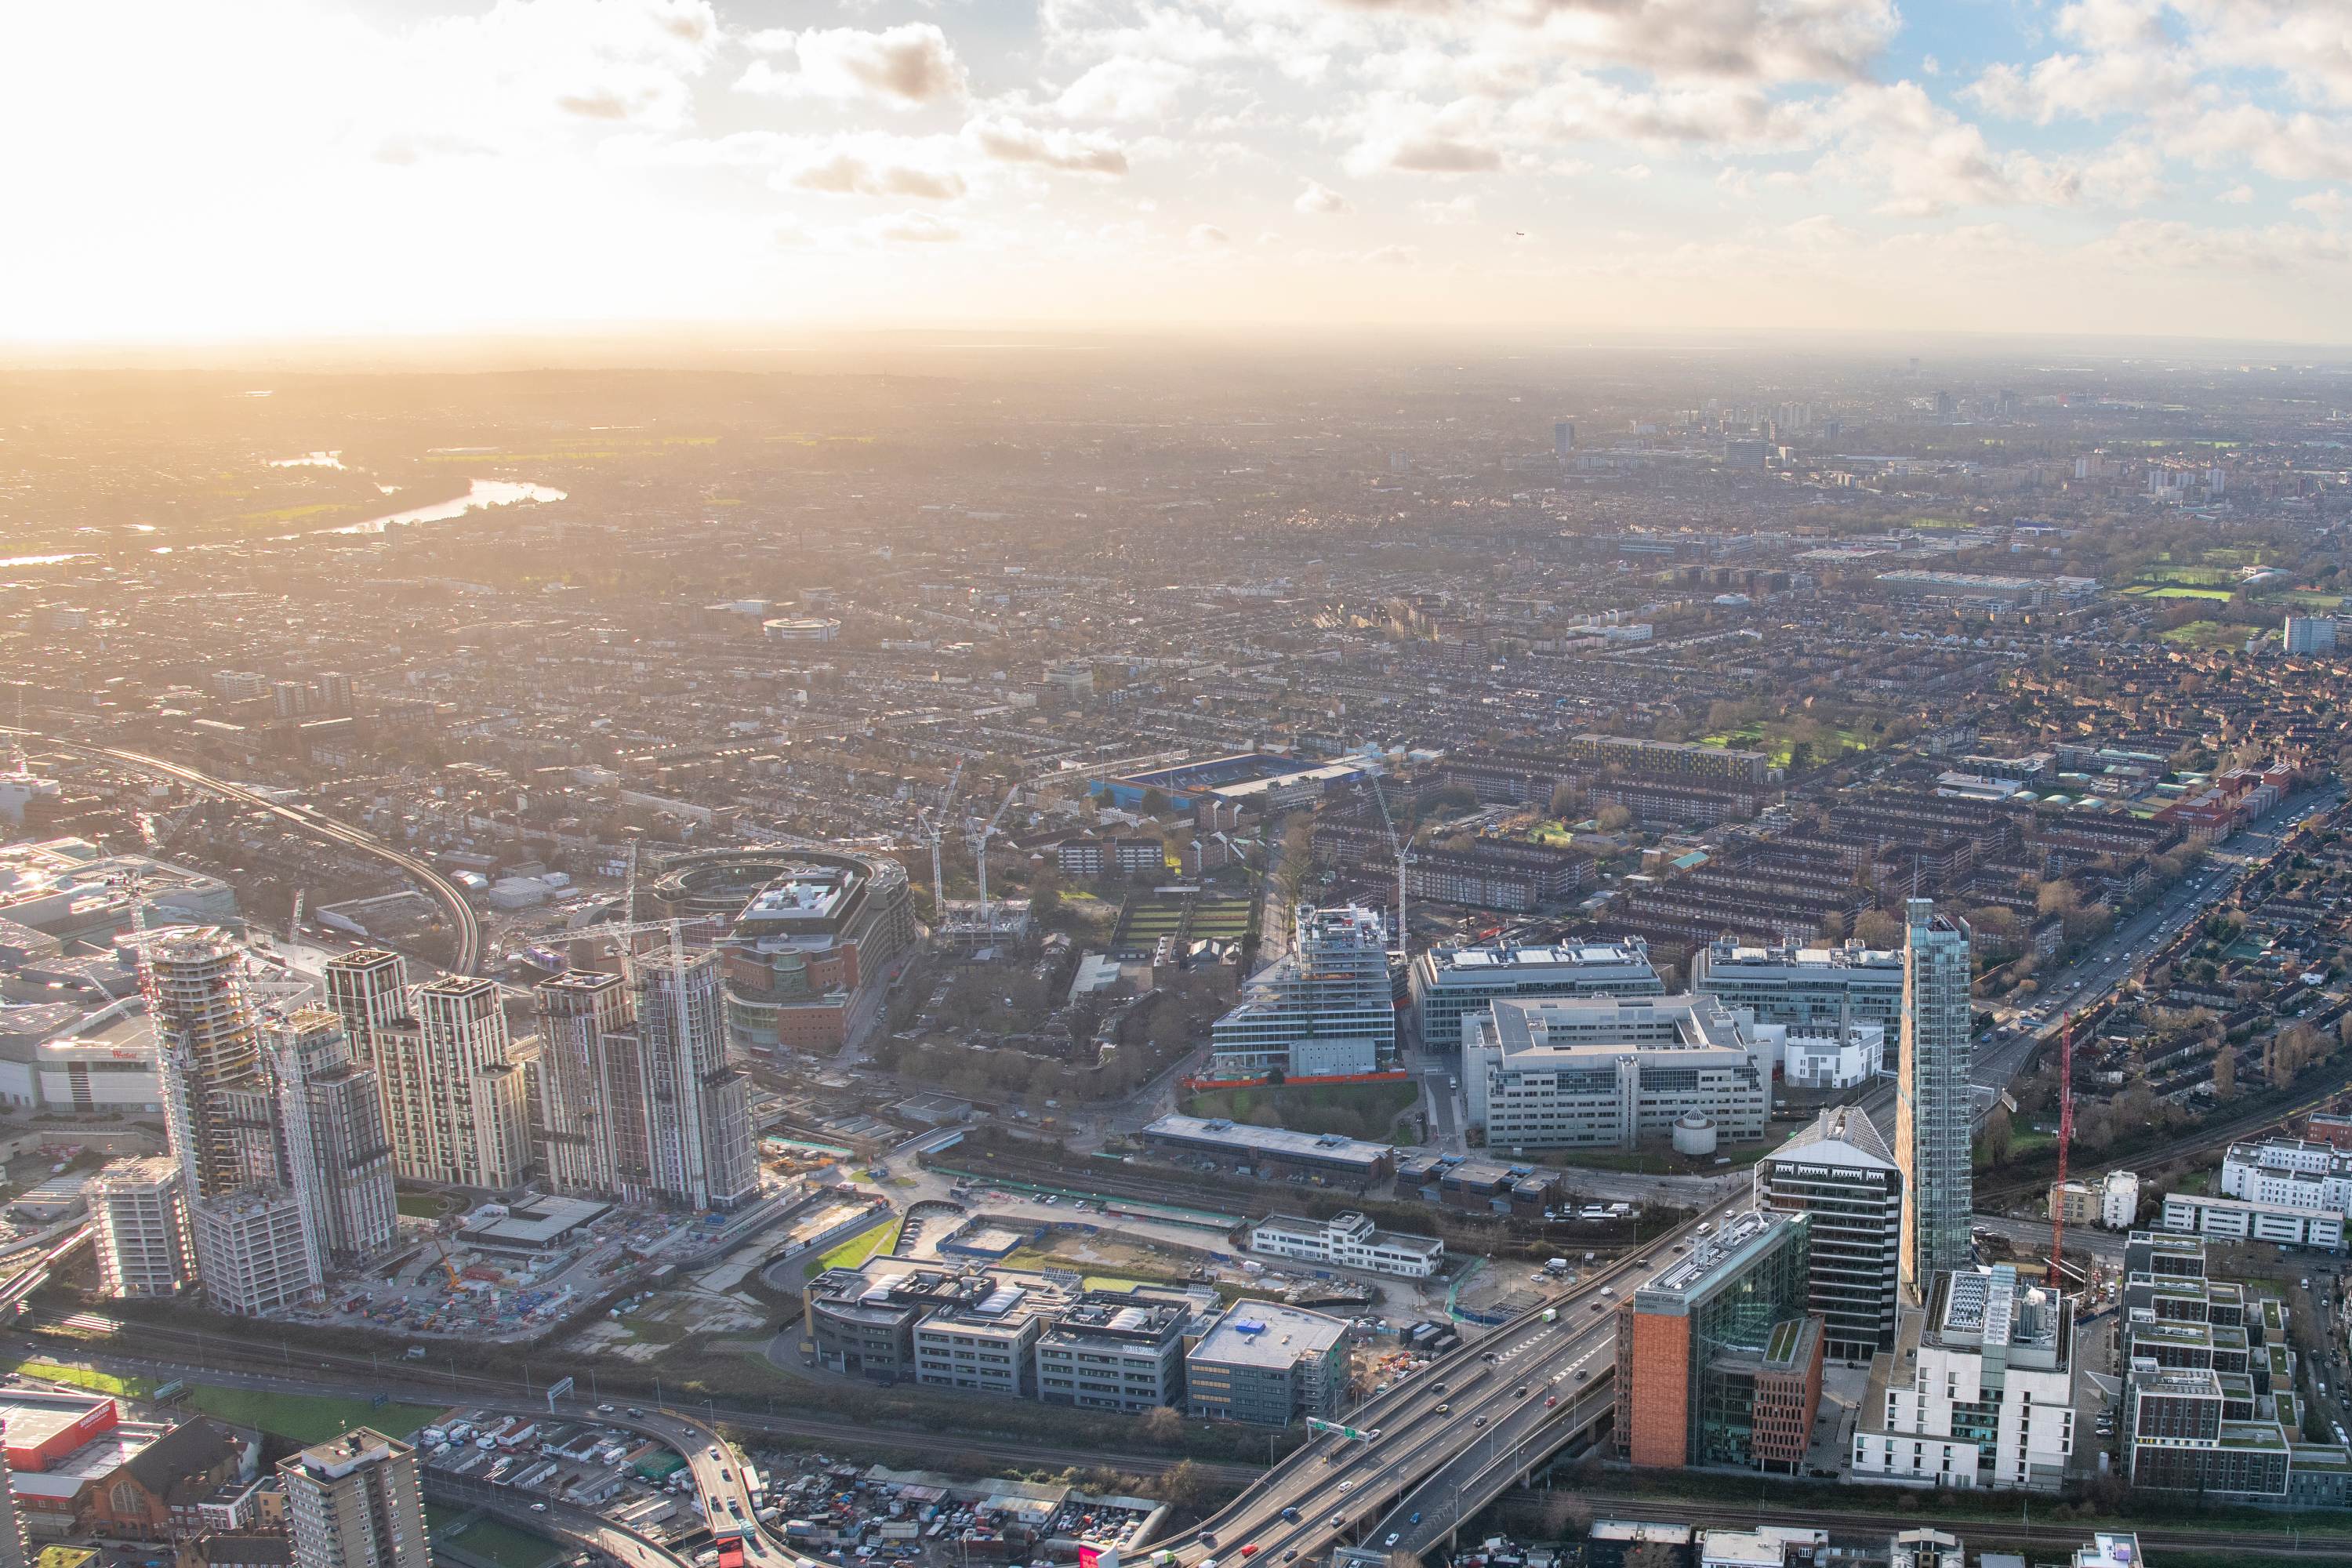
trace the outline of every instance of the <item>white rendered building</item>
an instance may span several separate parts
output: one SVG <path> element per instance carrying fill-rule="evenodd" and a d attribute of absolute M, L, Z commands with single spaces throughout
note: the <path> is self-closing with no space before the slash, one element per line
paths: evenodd
<path fill-rule="evenodd" d="M 2053 1290 L 2023 1282 L 2011 1264 L 1952 1270 L 1935 1276 L 1924 1309 L 1905 1309 L 1894 1351 L 1874 1361 L 1853 1440 L 1853 1478 L 1958 1489 L 2059 1489 L 2075 1438 L 2073 1381 L 2074 1305 Z"/>
<path fill-rule="evenodd" d="M 1252 1228 L 1250 1249 L 1265 1256 L 1411 1278 L 1429 1278 L 1443 1266 L 1444 1244 L 1438 1238 L 1378 1230 L 1367 1215 L 1345 1211 L 1325 1221 L 1275 1214 Z"/>

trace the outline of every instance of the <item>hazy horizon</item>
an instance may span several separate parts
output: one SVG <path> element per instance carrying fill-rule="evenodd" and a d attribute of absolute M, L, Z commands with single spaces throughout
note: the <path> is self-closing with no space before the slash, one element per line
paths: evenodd
<path fill-rule="evenodd" d="M 134 4 L 20 9 L 0 21 L 0 125 L 34 155 L 19 159 L 0 354 L 452 341 L 782 339 L 845 330 L 1094 333 L 1281 326 L 1313 331 L 1974 333 L 2261 343 L 2352 342 L 2352 19 L 2325 0 L 1111 0 L 787 5 L 770 0 L 264 0 L 215 11 Z"/>

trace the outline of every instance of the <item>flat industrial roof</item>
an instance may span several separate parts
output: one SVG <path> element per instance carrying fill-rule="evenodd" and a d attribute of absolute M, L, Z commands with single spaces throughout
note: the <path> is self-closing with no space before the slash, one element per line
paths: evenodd
<path fill-rule="evenodd" d="M 1276 1128 L 1265 1128 L 1172 1113 L 1160 1118 L 1144 1128 L 1145 1135 L 1188 1141 L 1213 1146 L 1255 1149 L 1265 1152 L 1327 1163 L 1371 1165 L 1391 1153 L 1389 1146 L 1332 1134 L 1318 1134 Z"/>
<path fill-rule="evenodd" d="M 1339 1340 L 1348 1330 L 1342 1320 L 1278 1303 L 1250 1300 L 1235 1304 L 1195 1347 L 1192 1354 L 1206 1362 L 1274 1369 L 1287 1367 L 1303 1356 L 1320 1354 Z"/>

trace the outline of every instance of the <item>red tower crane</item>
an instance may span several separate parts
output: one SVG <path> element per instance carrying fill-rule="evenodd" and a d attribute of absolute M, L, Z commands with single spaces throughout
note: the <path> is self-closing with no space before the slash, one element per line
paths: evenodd
<path fill-rule="evenodd" d="M 2064 1191 L 2068 1177 L 2069 1152 L 2073 1136 L 2074 1107 L 2071 1086 L 2073 1020 L 2069 1019 L 2062 1028 L 2062 1038 L 2057 1179 L 2052 1205 L 2053 1237 L 2046 1284 L 2054 1289 L 2063 1289 L 2062 1258 L 2064 1225 Z"/>

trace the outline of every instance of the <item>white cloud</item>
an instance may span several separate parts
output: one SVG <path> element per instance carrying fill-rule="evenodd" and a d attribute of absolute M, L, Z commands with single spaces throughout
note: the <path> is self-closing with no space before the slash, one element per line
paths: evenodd
<path fill-rule="evenodd" d="M 1569 60 L 1673 75 L 1735 77 L 1773 81 L 1858 79 L 1864 75 L 1899 26 L 1893 0 L 1527 0 L 1498 5 L 1481 0 L 1339 0 L 1347 9 L 1394 19 L 1395 30 L 1444 36 L 1509 26 L 1533 36 L 1533 46 Z"/>
<path fill-rule="evenodd" d="M 1414 211 L 1423 221 L 1437 225 L 1459 225 L 1475 221 L 1478 215 L 1477 200 L 1468 195 L 1444 201 L 1422 201 L 1414 204 Z"/>
<path fill-rule="evenodd" d="M 841 28 L 762 34 L 756 41 L 762 47 L 793 54 L 793 68 L 782 68 L 765 58 L 755 58 L 737 83 L 741 91 L 787 97 L 810 96 L 839 102 L 873 102 L 901 110 L 961 101 L 969 92 L 968 74 L 940 28 L 931 23 L 908 23 L 879 31 Z"/>
<path fill-rule="evenodd" d="M 1303 215 L 1343 215 L 1354 212 L 1353 204 L 1343 195 L 1311 179 L 1305 182 L 1305 186 L 1293 203 L 1294 210 Z"/>
<path fill-rule="evenodd" d="M 2277 272 L 2315 267 L 2339 268 L 2352 261 L 2352 237 L 2294 225 L 2231 229 L 2170 220 L 2132 220 L 2082 250 L 2084 257 L 2134 269 Z"/>
<path fill-rule="evenodd" d="M 1231 245 L 1231 237 L 1227 231 L 1216 225 L 1202 224 L 1193 226 L 1187 234 L 1187 244 L 1194 249 L 1218 249 Z"/>
<path fill-rule="evenodd" d="M 1100 133 L 1039 128 L 1002 117 L 976 119 L 965 127 L 966 139 L 989 157 L 1003 163 L 1034 164 L 1062 171 L 1116 177 L 1129 173 L 1129 154 L 1117 142 Z"/>
<path fill-rule="evenodd" d="M 883 220 L 872 232 L 882 241 L 898 244 L 940 244 L 955 242 L 962 237 L 962 231 L 952 224 L 928 213 L 908 212 Z"/>
<path fill-rule="evenodd" d="M 950 200 L 964 196 L 969 187 L 963 175 L 934 156 L 927 158 L 915 149 L 898 151 L 887 146 L 888 138 L 846 138 L 816 150 L 790 170 L 786 182 L 793 187 L 829 194 Z"/>
<path fill-rule="evenodd" d="M 1055 100 L 1055 110 L 1066 118 L 1123 121 L 1160 121 L 1173 114 L 1182 89 L 1193 74 L 1192 68 L 1164 60 L 1116 56 L 1093 67 L 1066 88 Z"/>

